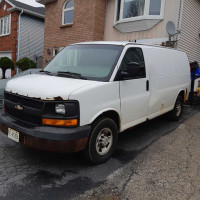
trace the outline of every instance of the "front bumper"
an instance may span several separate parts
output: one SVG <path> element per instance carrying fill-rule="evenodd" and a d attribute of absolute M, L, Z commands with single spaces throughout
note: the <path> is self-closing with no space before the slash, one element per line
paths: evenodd
<path fill-rule="evenodd" d="M 88 140 L 90 134 L 91 126 L 85 126 L 74 128 L 60 128 L 56 127 L 38 126 L 31 126 L 21 122 L 17 121 L 14 119 L 5 114 L 3 110 L 0 110 L 0 131 L 7 135 L 8 133 L 8 128 L 11 128 L 19 132 L 20 137 L 19 141 L 23 144 L 32 148 L 49 151 L 60 152 L 66 152 L 68 153 L 77 152 L 85 149 L 87 144 Z"/>

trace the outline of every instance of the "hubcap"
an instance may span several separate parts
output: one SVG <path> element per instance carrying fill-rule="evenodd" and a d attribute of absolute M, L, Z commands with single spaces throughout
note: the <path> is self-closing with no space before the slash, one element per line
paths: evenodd
<path fill-rule="evenodd" d="M 109 151 L 111 148 L 113 141 L 113 136 L 112 132 L 109 128 L 105 128 L 101 130 L 97 137 L 96 144 L 96 150 L 99 155 L 104 155 L 109 152 Z"/>
<path fill-rule="evenodd" d="M 177 101 L 176 108 L 176 114 L 177 118 L 181 113 L 182 107 L 180 100 L 178 103 Z"/>

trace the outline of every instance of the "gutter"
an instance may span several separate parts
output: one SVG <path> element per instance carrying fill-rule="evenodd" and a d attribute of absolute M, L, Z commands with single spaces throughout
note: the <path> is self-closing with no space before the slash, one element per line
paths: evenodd
<path fill-rule="evenodd" d="M 29 14 L 33 16 L 37 16 L 36 17 L 44 19 L 45 17 L 45 15 L 39 14 L 35 12 L 24 9 L 22 9 L 18 7 L 12 7 L 14 8 L 10 8 L 7 10 L 11 12 L 16 10 L 20 11 L 24 11 L 22 12 Z"/>
<path fill-rule="evenodd" d="M 41 4 L 45 5 L 49 3 L 51 3 L 56 1 L 58 0 L 37 0 L 35 1 Z"/>
<path fill-rule="evenodd" d="M 183 10 L 184 6 L 184 0 L 180 0 L 180 5 L 179 3 L 180 9 L 180 11 L 178 21 L 178 26 L 177 24 L 178 28 L 177 26 L 178 31 L 181 31 L 182 25 Z M 177 38 L 177 40 L 180 40 L 180 33 Z"/>

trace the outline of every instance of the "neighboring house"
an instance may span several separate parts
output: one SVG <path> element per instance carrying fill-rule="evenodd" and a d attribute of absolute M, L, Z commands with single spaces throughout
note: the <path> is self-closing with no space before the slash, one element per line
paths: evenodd
<path fill-rule="evenodd" d="M 0 57 L 4 57 L 4 56 L 8 57 L 12 59 L 14 63 L 18 60 L 24 57 L 27 57 L 36 62 L 40 65 L 40 61 L 43 56 L 44 36 L 44 29 L 45 7 L 33 7 L 23 3 L 13 0 L 2 0 L 0 3 Z M 7 78 L 11 76 L 10 70 L 7 70 L 6 74 Z M 0 68 L 0 78 L 2 72 Z M 12 75 L 16 72 L 14 70 Z"/>
<path fill-rule="evenodd" d="M 63 47 L 73 43 L 85 41 L 104 40 L 108 41 L 129 40 L 137 41 L 139 43 L 144 43 L 158 45 L 164 45 L 169 46 L 169 36 L 166 30 L 167 21 L 172 21 L 176 27 L 177 31 L 181 32 L 172 38 L 172 42 L 175 48 L 185 51 L 189 55 L 190 62 L 197 61 L 200 63 L 200 0 L 80 0 L 35 0 L 39 3 L 46 5 L 45 29 L 44 52 L 44 60 L 47 64 Z"/>

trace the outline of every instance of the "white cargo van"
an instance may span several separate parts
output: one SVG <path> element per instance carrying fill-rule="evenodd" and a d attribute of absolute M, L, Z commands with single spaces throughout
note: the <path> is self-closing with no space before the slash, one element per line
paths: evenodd
<path fill-rule="evenodd" d="M 0 112 L 1 131 L 6 134 L 13 140 L 34 148 L 51 151 L 64 152 L 75 152 L 84 150 L 86 157 L 94 163 L 100 163 L 104 162 L 110 158 L 116 147 L 118 138 L 118 133 L 122 132 L 131 127 L 163 114 L 169 112 L 172 120 L 177 120 L 181 117 L 183 102 L 187 100 L 190 87 L 190 70 L 188 58 L 184 52 L 166 48 L 141 45 L 133 43 L 121 42 L 91 42 L 89 43 L 82 43 L 68 46 L 62 51 L 40 72 L 34 75 L 29 75 L 9 81 L 6 86 L 5 93 L 4 110 Z"/>

